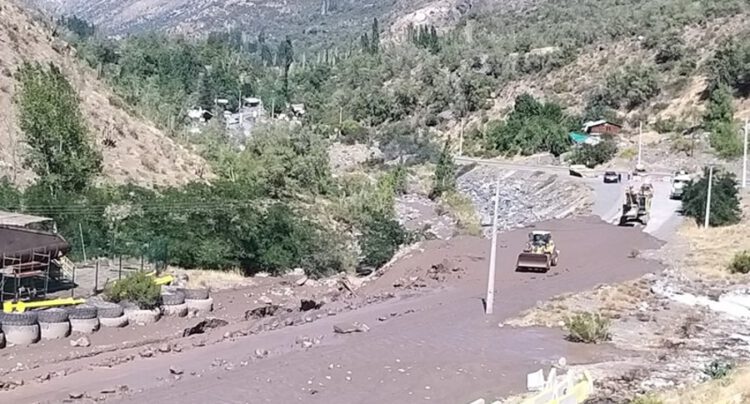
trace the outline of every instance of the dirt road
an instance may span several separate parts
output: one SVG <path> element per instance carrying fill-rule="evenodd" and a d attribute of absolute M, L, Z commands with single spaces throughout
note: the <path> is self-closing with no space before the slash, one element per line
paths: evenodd
<path fill-rule="evenodd" d="M 633 228 L 618 228 L 593 218 L 547 222 L 536 226 L 554 231 L 561 253 L 560 266 L 545 275 L 514 273 L 516 254 L 525 242 L 528 228 L 502 234 L 498 238 L 498 275 L 496 280 L 495 315 L 487 318 L 483 311 L 489 241 L 476 238 L 459 238 L 448 241 L 431 241 L 387 271 L 383 277 L 360 290 L 361 295 L 392 291 L 398 295 L 402 279 L 446 261 L 463 270 L 445 282 L 445 289 L 425 293 L 419 297 L 396 299 L 339 315 L 275 331 L 265 332 L 186 351 L 133 359 L 125 364 L 108 368 L 92 367 L 96 360 L 84 358 L 67 364 L 84 370 L 39 383 L 32 382 L 0 395 L 1 402 L 58 402 L 74 391 L 121 402 L 203 403 L 207 402 L 238 403 L 280 402 L 361 403 L 468 402 L 477 397 L 501 397 L 524 390 L 525 374 L 565 355 L 570 363 L 584 363 L 607 356 L 624 354 L 601 348 L 566 343 L 560 331 L 544 329 L 516 329 L 497 326 L 501 320 L 557 294 L 588 289 L 598 284 L 623 281 L 660 268 L 654 263 L 631 257 L 631 251 L 658 247 L 658 240 Z M 333 333 L 333 324 L 355 322 L 368 324 L 370 332 L 342 335 Z M 321 337 L 321 343 L 311 347 L 300 347 L 300 337 Z M 256 350 L 269 351 L 268 357 L 257 358 Z M 29 379 L 34 376 L 50 369 L 28 371 Z M 127 391 L 111 394 L 119 386 L 127 386 Z"/>

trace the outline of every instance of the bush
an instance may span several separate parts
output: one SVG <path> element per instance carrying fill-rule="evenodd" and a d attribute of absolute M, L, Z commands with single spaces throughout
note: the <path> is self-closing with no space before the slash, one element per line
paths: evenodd
<path fill-rule="evenodd" d="M 711 208 L 709 222 L 709 226 L 723 226 L 739 222 L 741 217 L 740 202 L 737 188 L 738 184 L 734 174 L 715 169 L 713 178 Z M 703 177 L 696 182 L 692 182 L 685 188 L 682 199 L 683 215 L 694 218 L 699 225 L 704 223 L 709 171 L 706 167 Z"/>
<path fill-rule="evenodd" d="M 630 403 L 631 404 L 664 404 L 663 400 L 662 400 L 655 396 L 651 394 L 647 394 L 645 395 L 641 395 L 633 399 Z"/>
<path fill-rule="evenodd" d="M 715 360 L 708 364 L 704 368 L 702 372 L 714 380 L 722 379 L 729 375 L 734 366 L 730 363 L 717 360 Z"/>
<path fill-rule="evenodd" d="M 608 77 L 606 81 L 606 89 L 609 99 L 613 105 L 609 105 L 617 108 L 624 106 L 629 109 L 635 108 L 645 103 L 660 93 L 661 89 L 657 80 L 656 73 L 653 68 L 640 65 L 631 65 L 626 67 L 621 71 L 613 74 Z"/>
<path fill-rule="evenodd" d="M 400 224 L 394 220 L 380 213 L 374 213 L 369 217 L 364 225 L 363 233 L 359 241 L 360 246 L 362 253 L 361 265 L 378 268 L 386 263 L 393 257 L 399 246 L 407 241 L 407 234 Z"/>
<path fill-rule="evenodd" d="M 654 128 L 658 133 L 663 134 L 674 132 L 678 129 L 678 124 L 675 118 L 670 117 L 666 119 L 659 119 L 654 123 Z"/>
<path fill-rule="evenodd" d="M 152 309 L 158 306 L 160 302 L 160 287 L 154 282 L 154 278 L 149 276 L 143 272 L 137 272 L 116 282 L 112 287 L 105 291 L 105 296 L 109 301 L 117 303 L 125 301 L 133 303 L 142 309 Z"/>
<path fill-rule="evenodd" d="M 610 324 L 609 320 L 597 313 L 580 313 L 568 318 L 565 322 L 566 327 L 569 333 L 568 338 L 571 342 L 592 343 L 598 343 L 610 340 L 609 328 Z"/>
<path fill-rule="evenodd" d="M 568 135 L 571 130 L 577 129 L 577 121 L 565 113 L 561 106 L 551 102 L 541 103 L 529 94 L 522 94 L 515 99 L 515 106 L 505 122 L 492 124 L 488 130 L 486 135 L 489 147 L 500 153 L 508 155 L 522 154 L 527 155 L 543 152 L 548 152 L 557 156 L 567 151 L 570 146 Z"/>
<path fill-rule="evenodd" d="M 745 274 L 750 273 L 750 251 L 743 251 L 736 253 L 729 266 L 729 271 L 734 274 L 738 273 Z"/>
<path fill-rule="evenodd" d="M 446 141 L 435 168 L 435 170 L 432 189 L 429 196 L 433 200 L 448 192 L 455 190 L 456 174 L 456 168 L 450 148 L 450 143 Z"/>
<path fill-rule="evenodd" d="M 569 162 L 572 164 L 583 164 L 590 168 L 594 168 L 598 165 L 608 162 L 617 154 L 617 145 L 612 141 L 603 141 L 595 145 L 585 144 L 574 150 L 573 154 L 569 157 Z"/>
<path fill-rule="evenodd" d="M 711 75 L 712 85 L 714 88 L 720 85 L 726 85 L 737 91 L 741 96 L 747 96 L 750 92 L 750 42 L 745 37 L 739 40 L 732 38 L 720 44 L 713 58 L 709 61 L 708 65 Z"/>

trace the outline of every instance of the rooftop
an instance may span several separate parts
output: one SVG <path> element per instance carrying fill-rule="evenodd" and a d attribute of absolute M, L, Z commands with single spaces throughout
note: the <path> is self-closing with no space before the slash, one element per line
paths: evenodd
<path fill-rule="evenodd" d="M 34 223 L 47 222 L 54 219 L 44 217 L 28 215 L 23 214 L 14 212 L 0 211 L 0 225 L 23 227 L 27 226 Z"/>

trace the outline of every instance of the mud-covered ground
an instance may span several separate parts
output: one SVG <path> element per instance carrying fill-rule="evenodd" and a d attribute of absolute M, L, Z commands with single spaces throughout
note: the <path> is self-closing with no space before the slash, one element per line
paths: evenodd
<path fill-rule="evenodd" d="M 599 284 L 625 281 L 661 269 L 656 263 L 632 257 L 632 249 L 649 250 L 661 243 L 634 228 L 616 228 L 592 217 L 542 223 L 535 227 L 554 231 L 561 254 L 560 265 L 546 274 L 515 273 L 515 258 L 526 239 L 529 228 L 499 234 L 494 316 L 483 314 L 489 242 L 481 238 L 465 237 L 425 242 L 374 278 L 358 287 L 357 281 L 309 281 L 298 287 L 296 278 L 255 280 L 255 285 L 214 294 L 217 310 L 212 316 L 227 322 L 202 334 L 182 337 L 183 330 L 205 318 L 165 319 L 153 326 L 102 331 L 90 336 L 91 347 L 71 347 L 68 339 L 26 347 L 10 347 L 0 351 L 0 379 L 7 391 L 0 392 L 1 402 L 56 402 L 73 397 L 82 400 L 102 399 L 129 402 L 284 402 L 359 403 L 468 402 L 477 397 L 498 398 L 525 390 L 525 374 L 565 357 L 571 365 L 621 358 L 625 353 L 608 346 L 586 346 L 567 343 L 562 332 L 556 329 L 499 327 L 501 321 L 556 295 L 590 289 Z M 322 306 L 301 312 L 300 299 L 311 299 Z M 257 308 L 280 306 L 266 318 Z M 357 330 L 346 334 L 333 331 L 336 325 L 342 331 Z"/>

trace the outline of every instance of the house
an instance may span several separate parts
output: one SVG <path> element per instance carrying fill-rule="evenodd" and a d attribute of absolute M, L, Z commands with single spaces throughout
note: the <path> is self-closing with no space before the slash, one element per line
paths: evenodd
<path fill-rule="evenodd" d="M 606 120 L 600 120 L 596 121 L 592 121 L 584 123 L 582 131 L 590 135 L 607 136 L 613 137 L 618 135 L 622 128 L 622 126 L 611 122 Z"/>

